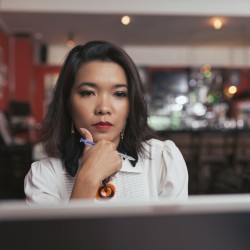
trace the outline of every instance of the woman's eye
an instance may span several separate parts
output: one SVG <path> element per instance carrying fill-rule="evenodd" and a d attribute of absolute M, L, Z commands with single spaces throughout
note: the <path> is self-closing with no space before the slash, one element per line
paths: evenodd
<path fill-rule="evenodd" d="M 121 91 L 117 91 L 116 93 L 115 91 L 115 96 L 120 97 L 127 97 L 128 96 L 127 92 Z"/>
<path fill-rule="evenodd" d="M 82 96 L 89 96 L 94 95 L 94 92 L 89 90 L 83 90 L 85 91 L 81 91 L 80 94 Z"/>

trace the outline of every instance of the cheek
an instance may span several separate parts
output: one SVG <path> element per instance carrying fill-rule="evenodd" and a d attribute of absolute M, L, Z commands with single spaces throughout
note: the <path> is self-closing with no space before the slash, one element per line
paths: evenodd
<path fill-rule="evenodd" d="M 84 122 L 84 121 L 90 113 L 90 106 L 88 105 L 86 106 L 82 103 L 76 100 L 73 100 L 71 103 L 71 109 L 72 117 L 75 122 L 76 123 L 80 123 Z"/>
<path fill-rule="evenodd" d="M 129 107 L 128 103 L 126 104 L 124 104 L 119 107 L 116 112 L 117 114 L 117 118 L 119 122 L 119 128 L 121 131 L 124 127 L 127 121 L 129 114 Z"/>

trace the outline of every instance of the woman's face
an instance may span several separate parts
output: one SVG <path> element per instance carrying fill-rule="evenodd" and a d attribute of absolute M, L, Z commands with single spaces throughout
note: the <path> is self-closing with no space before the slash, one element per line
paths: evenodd
<path fill-rule="evenodd" d="M 76 79 L 71 91 L 70 100 L 72 116 L 73 121 L 77 129 L 81 128 L 85 128 L 90 131 L 95 142 L 103 139 L 114 142 L 118 146 L 120 139 L 120 135 L 126 123 L 129 110 L 128 85 L 125 72 L 121 66 L 113 62 L 105 62 L 96 60 L 82 65 L 79 69 L 76 75 Z"/>

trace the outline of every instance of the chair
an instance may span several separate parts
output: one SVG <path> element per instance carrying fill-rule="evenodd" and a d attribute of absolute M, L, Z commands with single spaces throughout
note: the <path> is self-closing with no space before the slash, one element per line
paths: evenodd
<path fill-rule="evenodd" d="M 24 199 L 24 178 L 28 171 L 31 165 L 32 161 L 32 149 L 31 144 L 26 144 L 24 145 L 2 145 L 0 148 L 0 177 L 0 199 Z"/>
<path fill-rule="evenodd" d="M 239 131 L 236 138 L 234 156 L 234 167 L 236 172 L 243 175 L 250 175 L 250 131 Z"/>
<path fill-rule="evenodd" d="M 222 132 L 212 131 L 210 132 L 203 132 L 200 134 L 198 146 L 198 152 L 199 184 L 199 193 L 211 193 L 212 191 L 211 187 L 216 176 L 217 175 L 226 168 L 230 168 L 229 154 L 229 150 L 227 138 L 227 134 Z"/>

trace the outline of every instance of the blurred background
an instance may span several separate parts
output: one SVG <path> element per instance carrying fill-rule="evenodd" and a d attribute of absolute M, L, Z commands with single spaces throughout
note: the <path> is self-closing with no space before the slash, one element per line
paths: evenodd
<path fill-rule="evenodd" d="M 183 0 L 176 1 L 166 0 L 138 0 L 116 1 L 58 0 L 0 0 L 0 199 L 24 199 L 23 180 L 32 162 L 44 157 L 39 140 L 39 134 L 43 118 L 50 100 L 53 87 L 56 81 L 65 55 L 73 46 L 95 39 L 107 40 L 122 46 L 136 63 L 146 90 L 146 96 L 150 115 L 148 121 L 150 126 L 166 139 L 171 139 L 177 144 L 186 160 L 190 177 L 189 186 L 189 194 L 250 193 L 250 144 L 249 140 L 250 112 L 250 2 L 243 0 L 223 0 L 219 1 Z"/>

